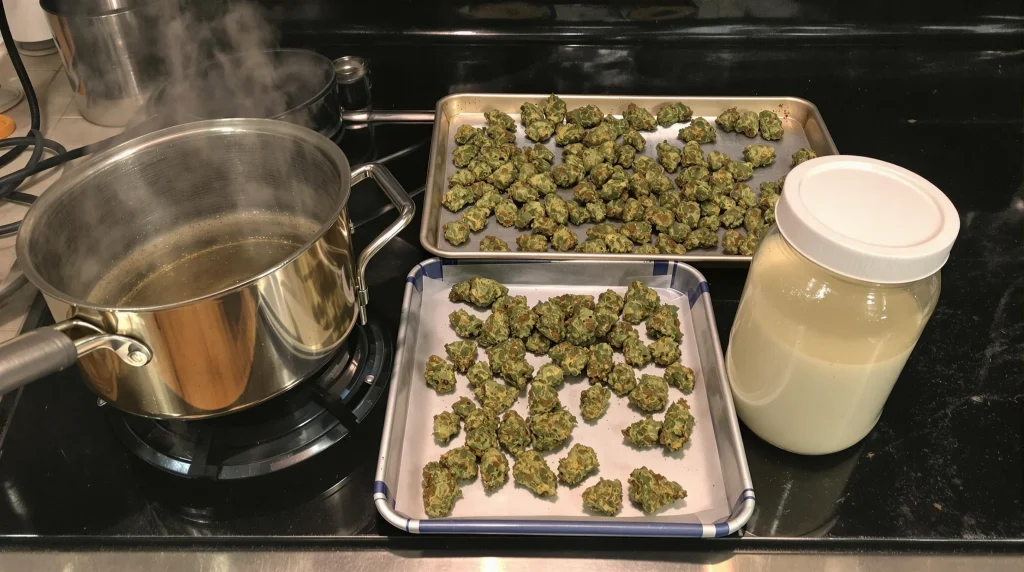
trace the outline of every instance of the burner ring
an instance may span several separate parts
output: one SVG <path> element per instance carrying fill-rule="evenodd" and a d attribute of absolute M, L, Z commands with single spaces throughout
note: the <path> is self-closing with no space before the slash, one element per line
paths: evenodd
<path fill-rule="evenodd" d="M 295 465 L 320 453 L 360 429 L 362 421 L 368 416 L 387 389 L 393 353 L 393 344 L 376 322 L 371 321 L 366 325 L 356 327 L 343 347 L 321 370 L 283 394 L 248 410 L 207 420 L 158 420 L 131 415 L 112 408 L 106 408 L 115 433 L 131 452 L 151 466 L 181 477 L 211 480 L 236 480 L 270 474 Z"/>

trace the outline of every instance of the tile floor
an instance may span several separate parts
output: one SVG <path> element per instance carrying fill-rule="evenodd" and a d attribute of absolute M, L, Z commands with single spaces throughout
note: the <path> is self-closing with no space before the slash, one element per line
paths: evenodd
<path fill-rule="evenodd" d="M 56 53 L 47 56 L 35 57 L 22 56 L 40 105 L 42 135 L 59 143 L 69 150 L 104 139 L 119 133 L 121 129 L 95 125 L 83 119 L 72 99 L 72 90 Z M 27 286 L 0 307 L 0 343 L 16 336 L 23 324 L 26 313 L 35 295 L 36 289 Z M 56 168 L 35 176 L 21 185 L 18 190 L 38 195 L 60 178 L 63 168 Z M 15 237 L 0 238 L 0 286 L 4 285 L 15 259 Z M 30 113 L 24 97 L 18 105 L 3 113 L 14 119 L 16 126 L 15 136 L 25 135 L 30 125 Z M 27 209 L 21 205 L 5 201 L 0 203 L 0 225 L 20 220 Z M 4 52 L 0 57 L 0 85 L 20 85 L 8 55 Z M 27 150 L 19 159 L 0 169 L 0 176 L 17 170 L 27 163 L 30 154 Z"/>

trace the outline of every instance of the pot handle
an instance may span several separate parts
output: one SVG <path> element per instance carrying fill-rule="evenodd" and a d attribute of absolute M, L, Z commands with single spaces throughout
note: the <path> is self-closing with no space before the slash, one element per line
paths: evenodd
<path fill-rule="evenodd" d="M 81 320 L 73 319 L 52 326 L 34 330 L 0 344 L 0 395 L 4 394 L 43 377 L 63 370 L 75 364 L 81 356 L 100 349 L 112 350 L 127 364 L 138 367 L 148 364 L 153 359 L 150 349 L 137 340 L 124 336 L 108 334 L 93 325 Z M 65 332 L 76 328 L 83 328 L 88 334 L 74 339 Z"/>
<path fill-rule="evenodd" d="M 369 177 L 377 183 L 394 205 L 399 212 L 399 217 L 393 222 L 360 253 L 357 263 L 357 291 L 361 323 L 367 324 L 366 307 L 368 303 L 368 294 L 366 284 L 366 269 L 373 256 L 382 249 L 384 245 L 400 233 L 413 219 L 415 212 L 415 204 L 389 170 L 380 163 L 369 163 L 352 170 L 351 182 L 352 186 Z"/>

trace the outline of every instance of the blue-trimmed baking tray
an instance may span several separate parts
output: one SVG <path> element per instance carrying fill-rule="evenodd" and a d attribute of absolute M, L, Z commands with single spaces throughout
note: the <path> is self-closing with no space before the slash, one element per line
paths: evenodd
<path fill-rule="evenodd" d="M 434 258 L 417 265 L 407 278 L 396 357 L 374 489 L 374 501 L 379 512 L 394 526 L 416 534 L 508 534 L 671 537 L 718 537 L 732 534 L 745 524 L 753 511 L 754 495 L 727 378 L 706 281 L 694 268 L 678 262 L 504 261 L 444 261 Z M 539 499 L 511 481 L 495 493 L 486 494 L 478 480 L 463 484 L 463 494 L 450 517 L 429 520 L 422 509 L 421 474 L 423 465 L 463 442 L 461 434 L 448 447 L 437 444 L 431 434 L 433 416 L 464 395 L 471 396 L 466 378 L 459 374 L 457 393 L 439 396 L 424 385 L 422 373 L 429 354 L 444 355 L 443 344 L 456 339 L 448 325 L 447 314 L 455 308 L 472 309 L 448 302 L 449 287 L 473 276 L 493 277 L 508 286 L 512 295 L 525 294 L 531 303 L 566 292 L 597 294 L 609 288 L 622 292 L 632 280 L 641 280 L 658 292 L 664 302 L 678 305 L 683 328 L 682 361 L 696 371 L 697 387 L 687 398 L 697 422 L 691 442 L 680 452 L 668 454 L 659 449 L 639 451 L 622 443 L 621 429 L 642 415 L 615 395 L 609 411 L 595 423 L 580 422 L 567 446 L 545 456 L 553 469 L 572 443 L 583 443 L 595 448 L 601 463 L 600 472 L 577 487 L 559 486 L 555 499 Z M 582 508 L 581 493 L 599 477 L 620 479 L 626 492 L 630 469 L 644 465 L 682 484 L 689 496 L 652 515 L 644 515 L 625 497 L 623 511 L 616 518 L 589 514 Z M 589 386 L 583 379 L 569 378 L 559 394 L 563 404 L 578 416 L 579 392 Z M 536 367 L 547 361 L 543 356 L 527 356 Z M 525 416 L 525 396 L 515 406 Z M 671 387 L 670 401 L 683 395 Z M 652 374 L 661 371 L 649 365 Z"/>

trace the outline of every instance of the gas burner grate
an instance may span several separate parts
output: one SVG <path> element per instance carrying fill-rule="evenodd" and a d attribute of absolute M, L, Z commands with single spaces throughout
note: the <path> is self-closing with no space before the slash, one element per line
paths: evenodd
<path fill-rule="evenodd" d="M 235 480 L 270 474 L 295 465 L 318 454 L 353 433 L 359 432 L 362 423 L 386 391 L 393 355 L 393 345 L 374 321 L 364 326 L 356 326 L 343 348 L 316 374 L 283 394 L 245 411 L 206 420 L 157 420 L 126 414 L 108 407 L 113 430 L 131 452 L 149 464 L 169 473 L 193 479 L 216 480 Z"/>

